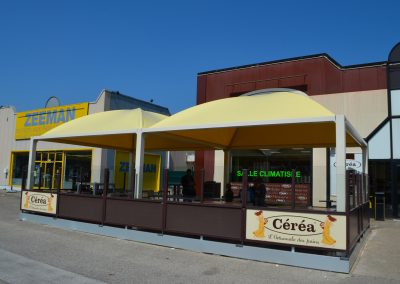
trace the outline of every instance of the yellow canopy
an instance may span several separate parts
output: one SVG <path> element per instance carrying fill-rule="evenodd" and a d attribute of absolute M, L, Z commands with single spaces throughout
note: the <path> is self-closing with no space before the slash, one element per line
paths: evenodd
<path fill-rule="evenodd" d="M 118 110 L 95 113 L 79 118 L 63 124 L 53 129 L 38 137 L 39 140 L 70 144 L 107 148 L 126 150 L 131 150 L 135 148 L 136 139 L 135 137 L 138 130 L 148 127 L 166 118 L 167 116 L 152 112 L 146 111 L 139 108 L 131 110 Z"/>
<path fill-rule="evenodd" d="M 325 108 L 311 99 L 303 93 L 294 91 L 260 91 L 256 94 L 230 98 L 213 101 L 192 107 L 169 117 L 159 114 L 138 109 L 130 110 L 120 110 L 97 113 L 76 119 L 50 130 L 36 139 L 55 142 L 96 147 L 130 150 L 136 148 L 136 134 L 139 130 L 143 132 L 144 138 L 144 146 L 146 150 L 193 150 L 216 149 L 257 149 L 279 147 L 335 147 L 336 141 L 335 114 Z M 358 136 L 350 124 L 346 121 L 346 146 L 356 146 L 365 145 L 363 139 Z"/>
<path fill-rule="evenodd" d="M 202 104 L 185 110 L 163 120 L 144 130 L 145 136 L 145 149 L 181 150 L 188 149 L 232 149 L 280 147 L 335 147 L 336 143 L 335 123 L 336 115 L 301 92 L 280 91 L 270 92 L 265 91 L 251 96 L 243 96 L 217 100 Z M 347 132 L 346 141 L 348 146 L 358 146 L 364 142 L 350 127 Z"/>

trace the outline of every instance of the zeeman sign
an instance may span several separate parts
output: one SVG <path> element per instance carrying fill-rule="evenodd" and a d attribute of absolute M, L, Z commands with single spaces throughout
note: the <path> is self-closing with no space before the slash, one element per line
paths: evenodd
<path fill-rule="evenodd" d="M 152 190 L 157 193 L 160 189 L 161 169 L 161 156 L 157 154 L 151 154 L 147 153 L 144 154 L 143 177 L 143 191 Z M 114 180 L 116 188 L 128 188 L 129 168 L 129 152 L 117 151 L 116 152 L 114 164 Z"/>
<path fill-rule="evenodd" d="M 16 140 L 29 139 L 33 136 L 38 136 L 61 124 L 86 115 L 88 114 L 88 103 L 82 103 L 78 104 L 68 105 L 57 107 L 41 109 L 30 111 L 17 113 L 16 123 L 15 138 Z"/>

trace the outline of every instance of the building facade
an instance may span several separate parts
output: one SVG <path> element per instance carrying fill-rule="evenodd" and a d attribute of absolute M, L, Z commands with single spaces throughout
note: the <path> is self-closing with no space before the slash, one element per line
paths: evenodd
<path fill-rule="evenodd" d="M 344 114 L 369 145 L 369 175 L 370 193 L 385 192 L 387 215 L 395 217 L 399 217 L 400 173 L 400 47 L 398 43 L 389 54 L 388 61 L 348 66 L 342 66 L 327 54 L 321 54 L 203 72 L 198 74 L 197 83 L 197 104 L 247 94 L 257 90 L 273 88 L 287 88 L 301 91 L 336 114 Z M 273 173 L 289 171 L 293 169 L 298 170 L 302 181 L 309 183 L 311 187 L 325 188 L 326 195 L 318 194 L 316 190 L 312 192 L 311 200 L 312 206 L 325 206 L 326 200 L 335 200 L 335 180 L 328 180 L 329 172 L 335 171 L 335 149 L 315 148 L 298 148 L 283 151 L 282 149 L 264 149 L 233 152 L 230 162 L 232 170 L 230 180 L 239 179 L 237 174 L 244 168 L 251 170 L 266 170 Z M 205 169 L 205 180 L 223 181 L 222 165 L 224 164 L 224 154 L 220 151 L 196 152 L 196 170 Z M 360 149 L 350 147 L 347 151 L 348 170 L 359 170 L 362 162 Z M 267 182 L 288 183 L 284 176 L 269 176 Z M 201 181 L 198 174 L 196 180 Z"/>

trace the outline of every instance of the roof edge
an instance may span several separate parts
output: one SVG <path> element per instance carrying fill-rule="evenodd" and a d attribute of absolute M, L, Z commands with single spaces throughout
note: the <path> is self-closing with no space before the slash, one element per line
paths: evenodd
<path fill-rule="evenodd" d="M 208 74 L 219 73 L 240 69 L 252 68 L 261 66 L 268 65 L 283 63 L 294 61 L 306 60 L 309 59 L 323 57 L 329 60 L 333 64 L 340 69 L 349 69 L 367 67 L 386 65 L 387 61 L 383 61 L 367 63 L 351 65 L 343 66 L 334 59 L 327 53 L 318 53 L 320 54 L 315 54 L 297 57 L 269 61 L 258 63 L 243 65 L 232 67 L 211 70 L 198 73 L 197 76 L 208 75 Z"/>

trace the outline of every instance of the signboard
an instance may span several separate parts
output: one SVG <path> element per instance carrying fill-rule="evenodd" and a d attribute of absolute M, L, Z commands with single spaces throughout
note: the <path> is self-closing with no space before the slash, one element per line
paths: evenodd
<path fill-rule="evenodd" d="M 144 154 L 143 177 L 143 190 L 152 190 L 157 193 L 160 190 L 161 156 L 156 154 Z M 115 159 L 114 172 L 114 180 L 116 188 L 123 188 L 128 189 L 129 171 L 129 152 L 116 151 Z M 125 186 L 123 185 L 125 180 Z"/>
<path fill-rule="evenodd" d="M 246 238 L 250 240 L 266 241 L 266 242 L 321 248 L 327 248 L 339 250 L 346 250 L 346 216 L 339 215 L 317 214 L 312 214 L 277 211 L 252 210 L 246 210 Z"/>
<path fill-rule="evenodd" d="M 23 191 L 21 201 L 21 209 L 26 210 L 45 213 L 50 214 L 56 214 L 57 204 L 57 194 L 41 192 Z"/>
<path fill-rule="evenodd" d="M 68 105 L 56 107 L 40 109 L 24 112 L 20 112 L 16 114 L 15 140 L 29 139 L 33 136 L 38 136 L 43 134 L 53 128 L 71 120 L 84 116 L 88 114 L 88 103 L 80 103 L 78 104 Z"/>

